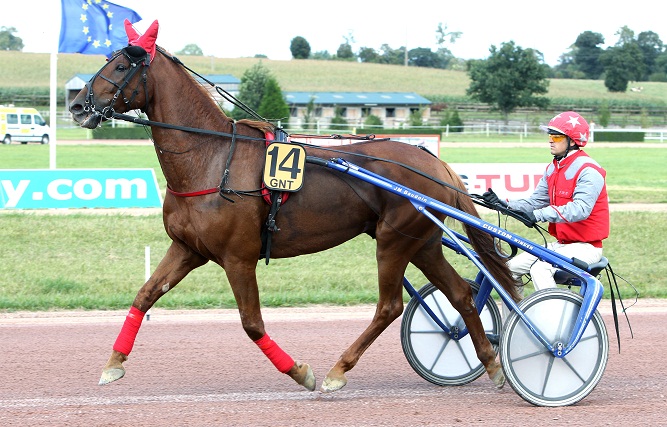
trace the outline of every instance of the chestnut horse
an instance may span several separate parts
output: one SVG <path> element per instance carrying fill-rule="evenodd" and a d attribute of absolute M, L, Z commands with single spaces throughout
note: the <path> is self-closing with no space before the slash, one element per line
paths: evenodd
<path fill-rule="evenodd" d="M 277 369 L 311 391 L 316 388 L 316 379 L 309 365 L 292 359 L 267 333 L 262 318 L 255 270 L 262 250 L 261 230 L 272 208 L 260 197 L 251 197 L 249 189 L 260 189 L 266 151 L 265 132 L 275 130 L 272 124 L 258 120 L 231 121 L 177 58 L 155 45 L 158 26 L 156 22 L 141 36 L 126 22 L 129 45 L 114 54 L 74 99 L 69 108 L 75 121 L 85 128 L 96 128 L 102 120 L 130 110 L 144 111 L 150 121 L 155 150 L 168 185 L 163 208 L 163 223 L 172 243 L 156 269 L 136 295 L 100 379 L 100 384 L 107 384 L 123 377 L 125 372 L 123 365 L 131 351 L 144 315 L 164 294 L 171 290 L 192 270 L 212 260 L 224 269 L 237 303 L 243 329 Z M 420 269 L 428 280 L 444 293 L 461 315 L 469 330 L 478 357 L 496 386 L 501 387 L 505 380 L 493 348 L 486 336 L 468 285 L 445 259 L 441 242 L 442 230 L 405 199 L 361 180 L 320 165 L 307 163 L 303 187 L 292 194 L 276 215 L 278 230 L 273 233 L 271 257 L 285 258 L 327 250 L 364 233 L 376 240 L 379 296 L 375 313 L 369 325 L 328 372 L 321 385 L 321 390 L 327 392 L 339 390 L 348 382 L 344 374 L 354 367 L 363 353 L 374 341 L 403 312 L 403 277 L 409 262 Z M 340 157 L 473 215 L 478 215 L 458 176 L 448 165 L 424 150 L 401 142 L 378 140 L 347 145 Z M 465 227 L 471 244 L 493 276 L 516 300 L 520 299 L 506 264 L 496 251 L 490 235 L 471 227 Z M 306 146 L 308 156 L 331 157 L 324 148 Z M 207 131 L 199 132 L 179 130 L 179 126 Z M 199 192 L 212 187 L 222 191 Z M 445 215 L 434 213 L 442 221 Z"/>

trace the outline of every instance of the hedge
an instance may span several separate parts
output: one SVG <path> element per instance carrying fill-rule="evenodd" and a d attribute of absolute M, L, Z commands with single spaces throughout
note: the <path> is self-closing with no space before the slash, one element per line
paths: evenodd
<path fill-rule="evenodd" d="M 645 132 L 629 132 L 607 131 L 598 131 L 594 133 L 594 141 L 599 142 L 645 142 Z"/>

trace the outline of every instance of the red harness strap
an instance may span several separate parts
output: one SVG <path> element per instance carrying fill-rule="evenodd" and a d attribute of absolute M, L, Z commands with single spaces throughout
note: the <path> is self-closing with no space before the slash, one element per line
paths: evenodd
<path fill-rule="evenodd" d="M 167 185 L 167 192 L 175 196 L 180 197 L 192 197 L 210 194 L 219 192 L 220 190 L 218 187 L 209 189 L 191 192 L 177 192 L 173 190 Z M 272 204 L 271 198 L 271 194 L 270 190 L 266 186 L 262 181 L 261 194 L 266 203 L 270 205 Z M 274 134 L 270 132 L 265 132 L 266 144 L 267 147 L 275 138 Z M 289 196 L 289 192 L 283 192 L 281 197 L 282 199 L 281 204 L 284 204 L 287 200 Z"/>
<path fill-rule="evenodd" d="M 219 192 L 219 188 L 211 188 L 209 189 L 192 192 L 187 192 L 183 193 L 181 192 L 177 192 L 171 189 L 171 188 L 167 186 L 167 190 L 169 193 L 179 197 L 190 197 L 203 195 L 215 193 Z"/>

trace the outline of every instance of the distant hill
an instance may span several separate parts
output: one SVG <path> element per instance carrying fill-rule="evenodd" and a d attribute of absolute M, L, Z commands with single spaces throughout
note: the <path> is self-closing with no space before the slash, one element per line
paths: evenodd
<path fill-rule="evenodd" d="M 471 101 L 465 94 L 470 82 L 467 73 L 458 71 L 339 61 L 301 60 L 275 60 L 251 58 L 219 58 L 199 56 L 179 56 L 181 60 L 190 68 L 201 74 L 229 74 L 241 78 L 246 70 L 261 61 L 277 79 L 283 91 L 363 91 L 416 92 L 432 101 L 433 120 L 437 122 L 441 108 L 456 108 L 463 116 L 463 120 L 501 120 L 500 114 L 489 110 L 489 106 Z M 614 123 L 620 125 L 667 126 L 667 83 L 657 82 L 631 83 L 627 93 L 609 93 L 601 80 L 579 80 L 551 79 L 547 96 L 551 101 L 551 107 L 546 111 L 523 109 L 511 115 L 512 120 L 537 124 L 549 119 L 555 112 L 572 109 L 580 111 L 592 120 L 599 121 L 598 113 L 601 105 L 609 103 Z M 41 105 L 48 105 L 50 54 L 43 54 L 0 51 L 0 103 L 18 99 L 25 104 L 39 99 Z M 57 54 L 58 103 L 64 96 L 64 84 L 76 74 L 95 74 L 105 63 L 106 57 L 76 54 Z"/>
<path fill-rule="evenodd" d="M 398 91 L 415 92 L 430 99 L 437 100 L 444 97 L 463 98 L 469 85 L 469 79 L 466 72 L 425 68 L 337 61 L 301 60 L 284 61 L 250 58 L 219 58 L 199 56 L 180 56 L 181 61 L 200 74 L 232 74 L 240 79 L 246 70 L 259 61 L 268 68 L 277 79 L 284 91 Z M 617 100 L 621 102 L 633 101 L 664 106 L 667 99 L 667 82 L 647 82 L 631 83 L 633 87 L 642 88 L 636 92 L 629 90 L 625 93 L 608 93 L 602 80 L 574 80 L 554 79 L 550 82 L 548 98 L 573 99 Z M 2 68 L 0 75 L 0 88 L 15 87 L 48 88 L 50 55 L 7 51 L 0 51 L 0 61 Z M 94 73 L 105 64 L 105 57 L 77 54 L 58 54 L 58 87 L 63 88 L 66 81 L 78 73 Z"/>

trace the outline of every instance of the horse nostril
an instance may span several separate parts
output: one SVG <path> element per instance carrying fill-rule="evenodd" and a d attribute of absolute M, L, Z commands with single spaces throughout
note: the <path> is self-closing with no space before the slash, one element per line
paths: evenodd
<path fill-rule="evenodd" d="M 72 113 L 77 113 L 82 111 L 83 109 L 83 107 L 78 103 L 74 103 L 70 105 L 69 110 Z"/>

